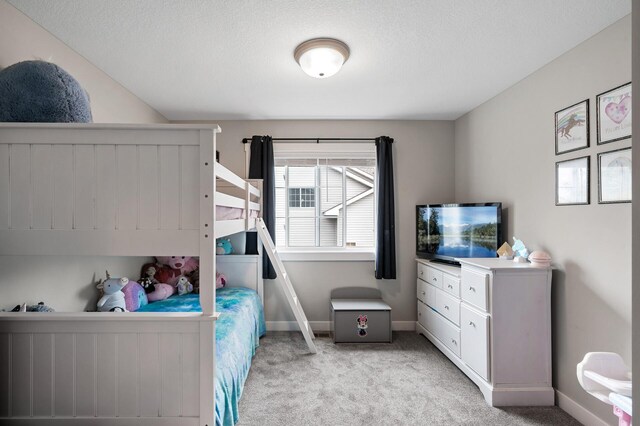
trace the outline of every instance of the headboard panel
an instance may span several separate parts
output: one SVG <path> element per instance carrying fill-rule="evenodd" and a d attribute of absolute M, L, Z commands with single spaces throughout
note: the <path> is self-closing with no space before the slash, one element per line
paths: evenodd
<path fill-rule="evenodd" d="M 0 255 L 82 254 L 101 255 L 170 255 L 177 252 L 186 255 L 199 255 L 199 240 L 201 192 L 214 190 L 201 188 L 201 164 L 213 164 L 213 153 L 209 160 L 200 147 L 214 151 L 216 128 L 169 125 L 154 125 L 42 124 L 0 123 L 0 241 Z"/>
<path fill-rule="evenodd" d="M 227 278 L 226 287 L 245 287 L 253 289 L 258 293 L 264 306 L 262 267 L 262 255 L 216 255 L 216 263 L 217 271 L 224 274 Z"/>

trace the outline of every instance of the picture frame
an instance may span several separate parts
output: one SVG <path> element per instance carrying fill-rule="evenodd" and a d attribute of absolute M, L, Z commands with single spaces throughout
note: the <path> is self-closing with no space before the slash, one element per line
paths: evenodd
<path fill-rule="evenodd" d="M 556 162 L 556 182 L 555 201 L 556 206 L 582 205 L 586 205 L 590 204 L 590 156 L 575 158 Z"/>
<path fill-rule="evenodd" d="M 597 144 L 600 145 L 626 139 L 632 137 L 632 89 L 631 82 L 629 82 L 610 90 L 597 95 L 596 99 L 597 109 Z"/>
<path fill-rule="evenodd" d="M 555 115 L 555 154 L 558 155 L 587 148 L 590 146 L 589 99 L 586 99 L 556 112 Z"/>
<path fill-rule="evenodd" d="M 598 153 L 598 204 L 628 203 L 632 202 L 632 148 L 628 147 L 611 151 Z"/>

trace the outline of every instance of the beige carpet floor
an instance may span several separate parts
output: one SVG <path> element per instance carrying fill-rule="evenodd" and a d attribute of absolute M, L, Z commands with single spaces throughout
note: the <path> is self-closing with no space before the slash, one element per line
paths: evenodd
<path fill-rule="evenodd" d="M 394 343 L 374 345 L 344 344 L 335 345 L 327 336 L 316 339 L 319 351 L 317 355 L 309 355 L 301 333 L 272 332 L 262 339 L 246 382 L 240 405 L 240 425 L 522 425 L 579 425 L 574 419 L 557 407 L 536 407 L 494 408 L 487 406 L 478 388 L 438 350 L 422 336 L 409 332 L 394 333 Z"/>

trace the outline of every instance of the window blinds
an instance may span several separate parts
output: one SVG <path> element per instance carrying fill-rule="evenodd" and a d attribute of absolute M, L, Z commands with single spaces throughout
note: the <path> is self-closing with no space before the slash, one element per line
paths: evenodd
<path fill-rule="evenodd" d="M 376 158 L 375 147 L 374 143 L 323 143 L 319 144 L 307 143 L 274 143 L 274 148 L 275 166 L 335 166 L 358 167 L 374 167 Z"/>

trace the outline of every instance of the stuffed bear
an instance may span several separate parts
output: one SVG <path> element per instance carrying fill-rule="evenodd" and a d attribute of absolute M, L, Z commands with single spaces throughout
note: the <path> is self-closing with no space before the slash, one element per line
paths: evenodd
<path fill-rule="evenodd" d="M 231 244 L 230 239 L 226 238 L 219 238 L 216 242 L 216 254 L 221 255 L 232 254 L 233 252 L 233 248 Z"/>
<path fill-rule="evenodd" d="M 176 286 L 180 277 L 185 276 L 199 268 L 198 259 L 193 257 L 183 256 L 167 256 L 165 257 L 156 257 L 158 264 L 168 267 L 171 271 L 166 280 L 158 280 L 161 282 Z"/>
<path fill-rule="evenodd" d="M 111 277 L 107 270 L 106 275 L 107 279 L 98 283 L 97 288 L 101 290 L 103 293 L 97 304 L 97 309 L 101 312 L 127 312 L 126 307 L 125 296 L 122 290 L 129 282 L 128 278 L 124 277 L 120 278 L 111 278 Z"/>
<path fill-rule="evenodd" d="M 31 60 L 14 64 L 0 71 L 0 122 L 70 122 L 91 123 L 92 119 L 89 97 L 87 93 L 76 79 L 64 70 L 55 64 L 39 60 Z"/>

